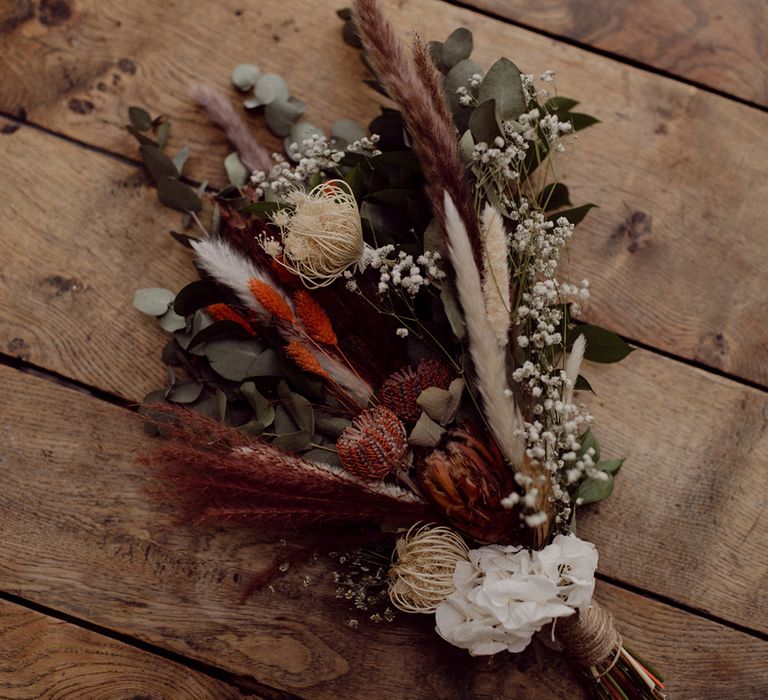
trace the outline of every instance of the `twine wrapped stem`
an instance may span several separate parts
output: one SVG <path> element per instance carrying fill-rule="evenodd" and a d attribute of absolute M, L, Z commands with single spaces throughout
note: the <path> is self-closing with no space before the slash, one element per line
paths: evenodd
<path fill-rule="evenodd" d="M 587 611 L 559 620 L 555 632 L 559 640 L 564 646 L 564 652 L 572 661 L 586 668 L 598 668 L 601 674 L 608 672 L 615 665 L 623 640 L 615 627 L 612 614 L 593 600 Z"/>

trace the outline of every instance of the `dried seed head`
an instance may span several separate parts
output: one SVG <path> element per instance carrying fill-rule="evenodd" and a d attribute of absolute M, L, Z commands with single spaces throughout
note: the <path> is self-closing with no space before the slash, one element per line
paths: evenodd
<path fill-rule="evenodd" d="M 385 407 L 380 406 L 373 409 L 365 410 L 345 429 L 337 442 L 337 451 L 343 467 L 352 474 L 369 479 L 382 479 L 390 473 L 403 467 L 408 449 L 404 426 L 395 414 Z"/>
<path fill-rule="evenodd" d="M 404 537 L 398 540 L 396 548 L 397 560 L 390 569 L 389 575 L 390 579 L 389 594 L 393 605 L 406 612 L 431 613 L 456 590 L 452 578 L 458 561 L 468 561 L 468 547 L 460 535 L 448 527 L 428 524 L 420 527 L 415 524 Z"/>
<path fill-rule="evenodd" d="M 322 287 L 331 284 L 347 269 L 361 260 L 364 249 L 361 221 L 357 203 L 347 183 L 341 180 L 331 180 L 320 184 L 308 193 L 298 190 L 289 194 L 286 199 L 295 206 L 293 213 L 289 218 L 283 210 L 273 217 L 273 222 L 281 229 L 282 245 L 281 265 L 297 275 L 308 288 Z"/>

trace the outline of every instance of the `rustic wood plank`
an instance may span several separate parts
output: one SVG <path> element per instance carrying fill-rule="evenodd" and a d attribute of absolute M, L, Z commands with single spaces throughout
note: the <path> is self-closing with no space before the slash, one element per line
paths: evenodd
<path fill-rule="evenodd" d="M 596 201 L 602 206 L 583 225 L 573 255 L 573 276 L 590 276 L 597 301 L 589 317 L 643 343 L 759 383 L 768 384 L 768 326 L 761 322 L 765 295 L 760 281 L 768 264 L 768 249 L 762 236 L 768 201 L 764 164 L 768 159 L 768 141 L 764 137 L 768 116 L 746 106 L 546 38 L 532 32 L 435 0 L 407 3 L 385 2 L 399 28 L 416 27 L 425 38 L 442 37 L 462 23 L 476 32 L 478 62 L 487 66 L 503 51 L 533 73 L 551 67 L 560 74 L 559 92 L 581 98 L 584 108 L 604 122 L 583 134 L 563 171 L 578 201 Z M 57 131 L 135 158 L 137 148 L 121 129 L 129 104 L 140 103 L 175 117 L 174 149 L 189 141 L 194 155 L 189 172 L 200 179 L 222 182 L 221 160 L 230 148 L 188 97 L 188 84 L 201 80 L 230 91 L 227 78 L 234 63 L 253 60 L 288 77 L 294 93 L 310 103 L 309 119 L 325 126 L 346 115 L 365 120 L 376 114 L 379 97 L 361 86 L 362 69 L 354 50 L 340 42 L 335 2 L 265 0 L 252 9 L 235 0 L 187 3 L 183 13 L 166 4 L 83 0 L 59 23 L 44 25 L 33 16 L 0 36 L 0 51 L 6 58 L 0 77 L 0 107 Z M 124 215 L 117 201 L 109 216 L 119 221 Z M 220 36 L 232 50 L 220 51 Z"/>
<path fill-rule="evenodd" d="M 471 658 L 437 639 L 427 618 L 400 616 L 393 624 L 375 624 L 335 597 L 331 565 L 317 539 L 318 558 L 292 565 L 286 575 L 242 605 L 237 602 L 250 577 L 288 556 L 300 540 L 270 543 L 266 533 L 178 528 L 170 512 L 148 501 L 143 491 L 147 479 L 131 458 L 131 452 L 149 441 L 122 409 L 5 367 L 0 373 L 6 392 L 0 420 L 3 487 L 0 491 L 0 537 L 4 543 L 0 588 L 180 653 L 307 698 L 363 697 L 386 687 L 387 697 L 417 699 L 515 696 L 521 698 L 584 697 L 573 676 L 558 657 L 537 647 L 519 656 L 504 655 L 492 660 Z M 647 652 L 666 671 L 674 698 L 698 699 L 710 692 L 722 697 L 762 698 L 768 690 L 768 674 L 763 663 L 765 644 L 758 639 L 606 584 L 599 584 L 598 596 L 613 610 L 628 642 Z M 48 415 L 44 431 L 28 408 L 34 404 L 37 415 Z M 360 621 L 356 630 L 348 626 L 350 617 Z"/>
<path fill-rule="evenodd" d="M 630 0 L 558 0 L 537 3 L 529 0 L 463 0 L 465 4 L 549 33 L 574 40 L 650 66 L 764 106 L 768 106 L 768 79 L 764 69 L 768 58 L 765 31 L 768 26 L 768 5 L 761 0 L 732 0 L 726 4 L 718 0 L 688 0 L 684 2 L 664 0 L 637 2 Z"/>
<path fill-rule="evenodd" d="M 619 366 L 588 368 L 598 394 L 589 402 L 597 417 L 600 436 L 610 454 L 630 456 L 613 498 L 597 508 L 605 517 L 585 522 L 585 531 L 600 542 L 605 573 L 746 625 L 766 624 L 766 600 L 760 603 L 759 582 L 768 568 L 768 553 L 747 533 L 765 530 L 764 499 L 749 484 L 759 482 L 766 449 L 765 395 L 646 352 L 637 352 Z M 150 222 L 152 216 L 166 217 L 147 188 L 121 187 L 122 182 L 139 183 L 129 167 L 24 127 L 6 138 L 15 189 L 7 225 L 11 241 L 0 264 L 0 347 L 21 348 L 31 362 L 137 401 L 164 381 L 159 355 L 164 339 L 152 321 L 130 308 L 134 288 L 168 283 L 175 289 L 192 276 L 189 253 L 161 230 L 175 223 L 172 217 Z M 89 193 L 86 206 L 32 174 L 47 166 L 51 182 L 63 176 L 53 169 L 65 163 L 72 186 Z M 737 578 L 728 575 L 736 561 L 745 572 Z M 97 215 L 101 202 L 110 202 L 110 215 Z M 40 211 L 57 212 L 53 222 L 37 216 Z"/>
<path fill-rule="evenodd" d="M 130 305 L 135 288 L 171 285 L 176 292 L 190 278 L 189 253 L 166 233 L 179 221 L 156 203 L 156 196 L 136 169 L 24 127 L 13 134 L 2 135 L 0 183 L 6 195 L 1 205 L 0 228 L 5 245 L 0 264 L 0 350 L 121 396 L 138 400 L 164 380 L 162 366 L 151 361 L 162 350 L 165 335 Z"/>
<path fill-rule="evenodd" d="M 117 697 L 134 698 L 183 698 L 191 700 L 213 700 L 244 697 L 237 689 L 178 664 L 71 624 L 5 601 L 0 601 L 0 627 L 4 633 L 0 637 L 0 695 L 7 700 L 39 700 L 57 698 L 87 698 L 91 700 L 113 700 Z"/>

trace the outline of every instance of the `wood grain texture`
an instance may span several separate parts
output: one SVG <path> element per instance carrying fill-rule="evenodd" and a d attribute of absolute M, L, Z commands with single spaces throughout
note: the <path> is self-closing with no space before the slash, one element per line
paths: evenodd
<path fill-rule="evenodd" d="M 15 370 L 0 369 L 7 399 L 0 410 L 0 447 L 3 467 L 0 494 L 0 536 L 3 546 L 0 588 L 238 674 L 306 698 L 371 697 L 385 687 L 387 697 L 414 700 L 444 698 L 576 698 L 585 696 L 560 658 L 536 645 L 521 655 L 473 659 L 437 639 L 431 619 L 401 615 L 393 624 L 375 624 L 336 596 L 331 563 L 324 554 L 328 546 L 315 539 L 317 557 L 290 567 L 286 575 L 242 605 L 237 600 L 253 575 L 287 558 L 300 541 L 272 542 L 265 533 L 175 527 L 172 514 L 148 501 L 143 491 L 147 478 L 130 458 L 130 451 L 149 442 L 123 410 Z M 650 655 L 667 674 L 674 698 L 698 699 L 707 696 L 761 699 L 768 690 L 768 672 L 763 662 L 766 645 L 753 637 L 606 584 L 599 584 L 597 595 L 615 614 L 627 642 Z M 50 416 L 44 433 L 28 408 L 31 404 Z M 347 624 L 352 617 L 360 623 L 355 630 Z"/>
<path fill-rule="evenodd" d="M 6 194 L 0 205 L 0 235 L 5 247 L 0 266 L 0 350 L 69 377 L 131 399 L 139 399 L 164 381 L 163 367 L 156 361 L 165 341 L 163 333 L 130 305 L 135 288 L 169 286 L 176 292 L 190 277 L 189 252 L 167 234 L 180 219 L 161 207 L 140 172 L 130 166 L 24 127 L 12 134 L 0 135 L 0 185 Z"/>
<path fill-rule="evenodd" d="M 650 66 L 764 106 L 768 106 L 768 77 L 764 69 L 768 58 L 768 5 L 762 0 L 648 0 L 641 2 L 630 0 L 463 0 L 465 4 L 549 33 L 577 41 Z"/>
<path fill-rule="evenodd" d="M 589 367 L 587 373 L 599 395 L 588 402 L 596 416 L 599 436 L 609 454 L 630 457 L 612 499 L 596 508 L 604 517 L 585 524 L 587 534 L 600 542 L 605 573 L 745 625 L 766 625 L 768 609 L 758 594 L 760 582 L 768 569 L 768 553 L 758 538 L 747 537 L 766 528 L 765 500 L 749 484 L 761 481 L 768 447 L 766 432 L 766 394 L 645 352 L 638 352 L 616 367 Z M 166 219 L 150 220 L 158 210 L 149 189 L 117 186 L 131 177 L 131 168 L 24 127 L 6 138 L 13 170 L 20 162 L 37 172 L 48 163 L 73 163 L 70 180 L 101 202 L 108 200 L 120 216 L 93 216 L 93 209 L 47 185 L 20 172 L 8 227 L 11 242 L 0 264 L 0 342 L 10 350 L 20 338 L 30 361 L 135 401 L 164 382 L 159 354 L 165 340 L 155 323 L 129 306 L 134 288 L 167 284 L 176 289 L 193 276 L 189 253 L 160 229 Z M 57 213 L 53 224 L 36 219 L 40 208 Z M 729 575 L 735 561 L 745 570 L 738 578 Z M 651 558 L 658 567 L 645 566 Z"/>
<path fill-rule="evenodd" d="M 172 662 L 62 621 L 5 601 L 0 602 L 0 696 L 5 700 L 70 700 L 77 697 L 92 700 L 113 700 L 117 698 L 153 700 L 222 700 L 245 697 L 237 689 Z M 259 700 L 257 696 L 248 694 L 249 698 Z"/>
<path fill-rule="evenodd" d="M 572 276 L 591 278 L 595 301 L 588 318 L 649 345 L 762 384 L 768 384 L 768 325 L 761 322 L 766 296 L 762 281 L 768 262 L 765 224 L 768 190 L 764 164 L 768 161 L 768 116 L 751 108 L 437 0 L 414 3 L 386 0 L 385 5 L 403 32 L 414 26 L 425 38 L 444 38 L 455 26 L 466 25 L 476 33 L 476 59 L 486 67 L 503 52 L 533 73 L 551 67 L 558 72 L 560 93 L 580 98 L 584 109 L 602 119 L 602 124 L 582 134 L 562 171 L 577 202 L 594 201 L 601 205 L 579 230 L 572 257 Z M 195 0 L 183 5 L 84 0 L 73 4 L 66 20 L 46 25 L 33 16 L 0 36 L 0 53 L 7 57 L 0 75 L 0 108 L 84 141 L 134 157 L 137 147 L 121 128 L 131 103 L 174 116 L 173 150 L 189 141 L 193 154 L 188 171 L 197 178 L 222 183 L 221 161 L 230 148 L 188 96 L 189 84 L 199 80 L 232 92 L 227 79 L 234 64 L 248 60 L 286 76 L 294 94 L 310 103 L 309 119 L 326 127 L 340 117 L 352 116 L 364 121 L 377 114 L 379 96 L 361 85 L 362 69 L 355 51 L 341 42 L 335 2 L 265 0 L 250 8 L 234 0 L 212 3 Z M 117 205 L 108 215 L 119 221 L 124 215 Z M 221 50 L 219 36 L 226 36 L 227 50 Z"/>

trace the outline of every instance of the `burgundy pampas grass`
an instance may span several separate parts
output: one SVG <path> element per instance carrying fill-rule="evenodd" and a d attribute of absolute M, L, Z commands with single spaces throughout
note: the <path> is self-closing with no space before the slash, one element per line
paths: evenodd
<path fill-rule="evenodd" d="M 392 26 L 385 17 L 377 0 L 355 0 L 354 7 L 356 25 L 374 71 L 390 96 L 400 107 L 405 125 L 411 136 L 413 149 L 420 161 L 427 183 L 426 190 L 436 217 L 444 229 L 445 217 L 442 193 L 448 192 L 462 216 L 474 245 L 479 248 L 479 233 L 471 187 L 461 159 L 455 127 L 439 83 L 434 66 L 423 45 L 417 39 L 414 44 L 414 58 L 407 55 Z"/>
<path fill-rule="evenodd" d="M 269 151 L 253 136 L 245 122 L 235 110 L 231 103 L 226 97 L 207 85 L 198 84 L 191 88 L 191 95 L 196 102 L 205 108 L 211 119 L 217 123 L 225 132 L 229 141 L 236 149 L 243 164 L 251 170 L 269 171 L 273 164 Z"/>
<path fill-rule="evenodd" d="M 429 517 L 429 506 L 414 495 L 396 486 L 368 482 L 309 461 L 187 409 L 163 404 L 147 406 L 145 413 L 168 439 L 155 449 L 140 456 L 142 462 L 154 468 L 157 481 L 155 494 L 159 500 L 176 504 L 189 522 L 234 521 L 242 523 L 295 527 L 327 523 L 331 524 L 373 522 L 406 524 Z"/>

